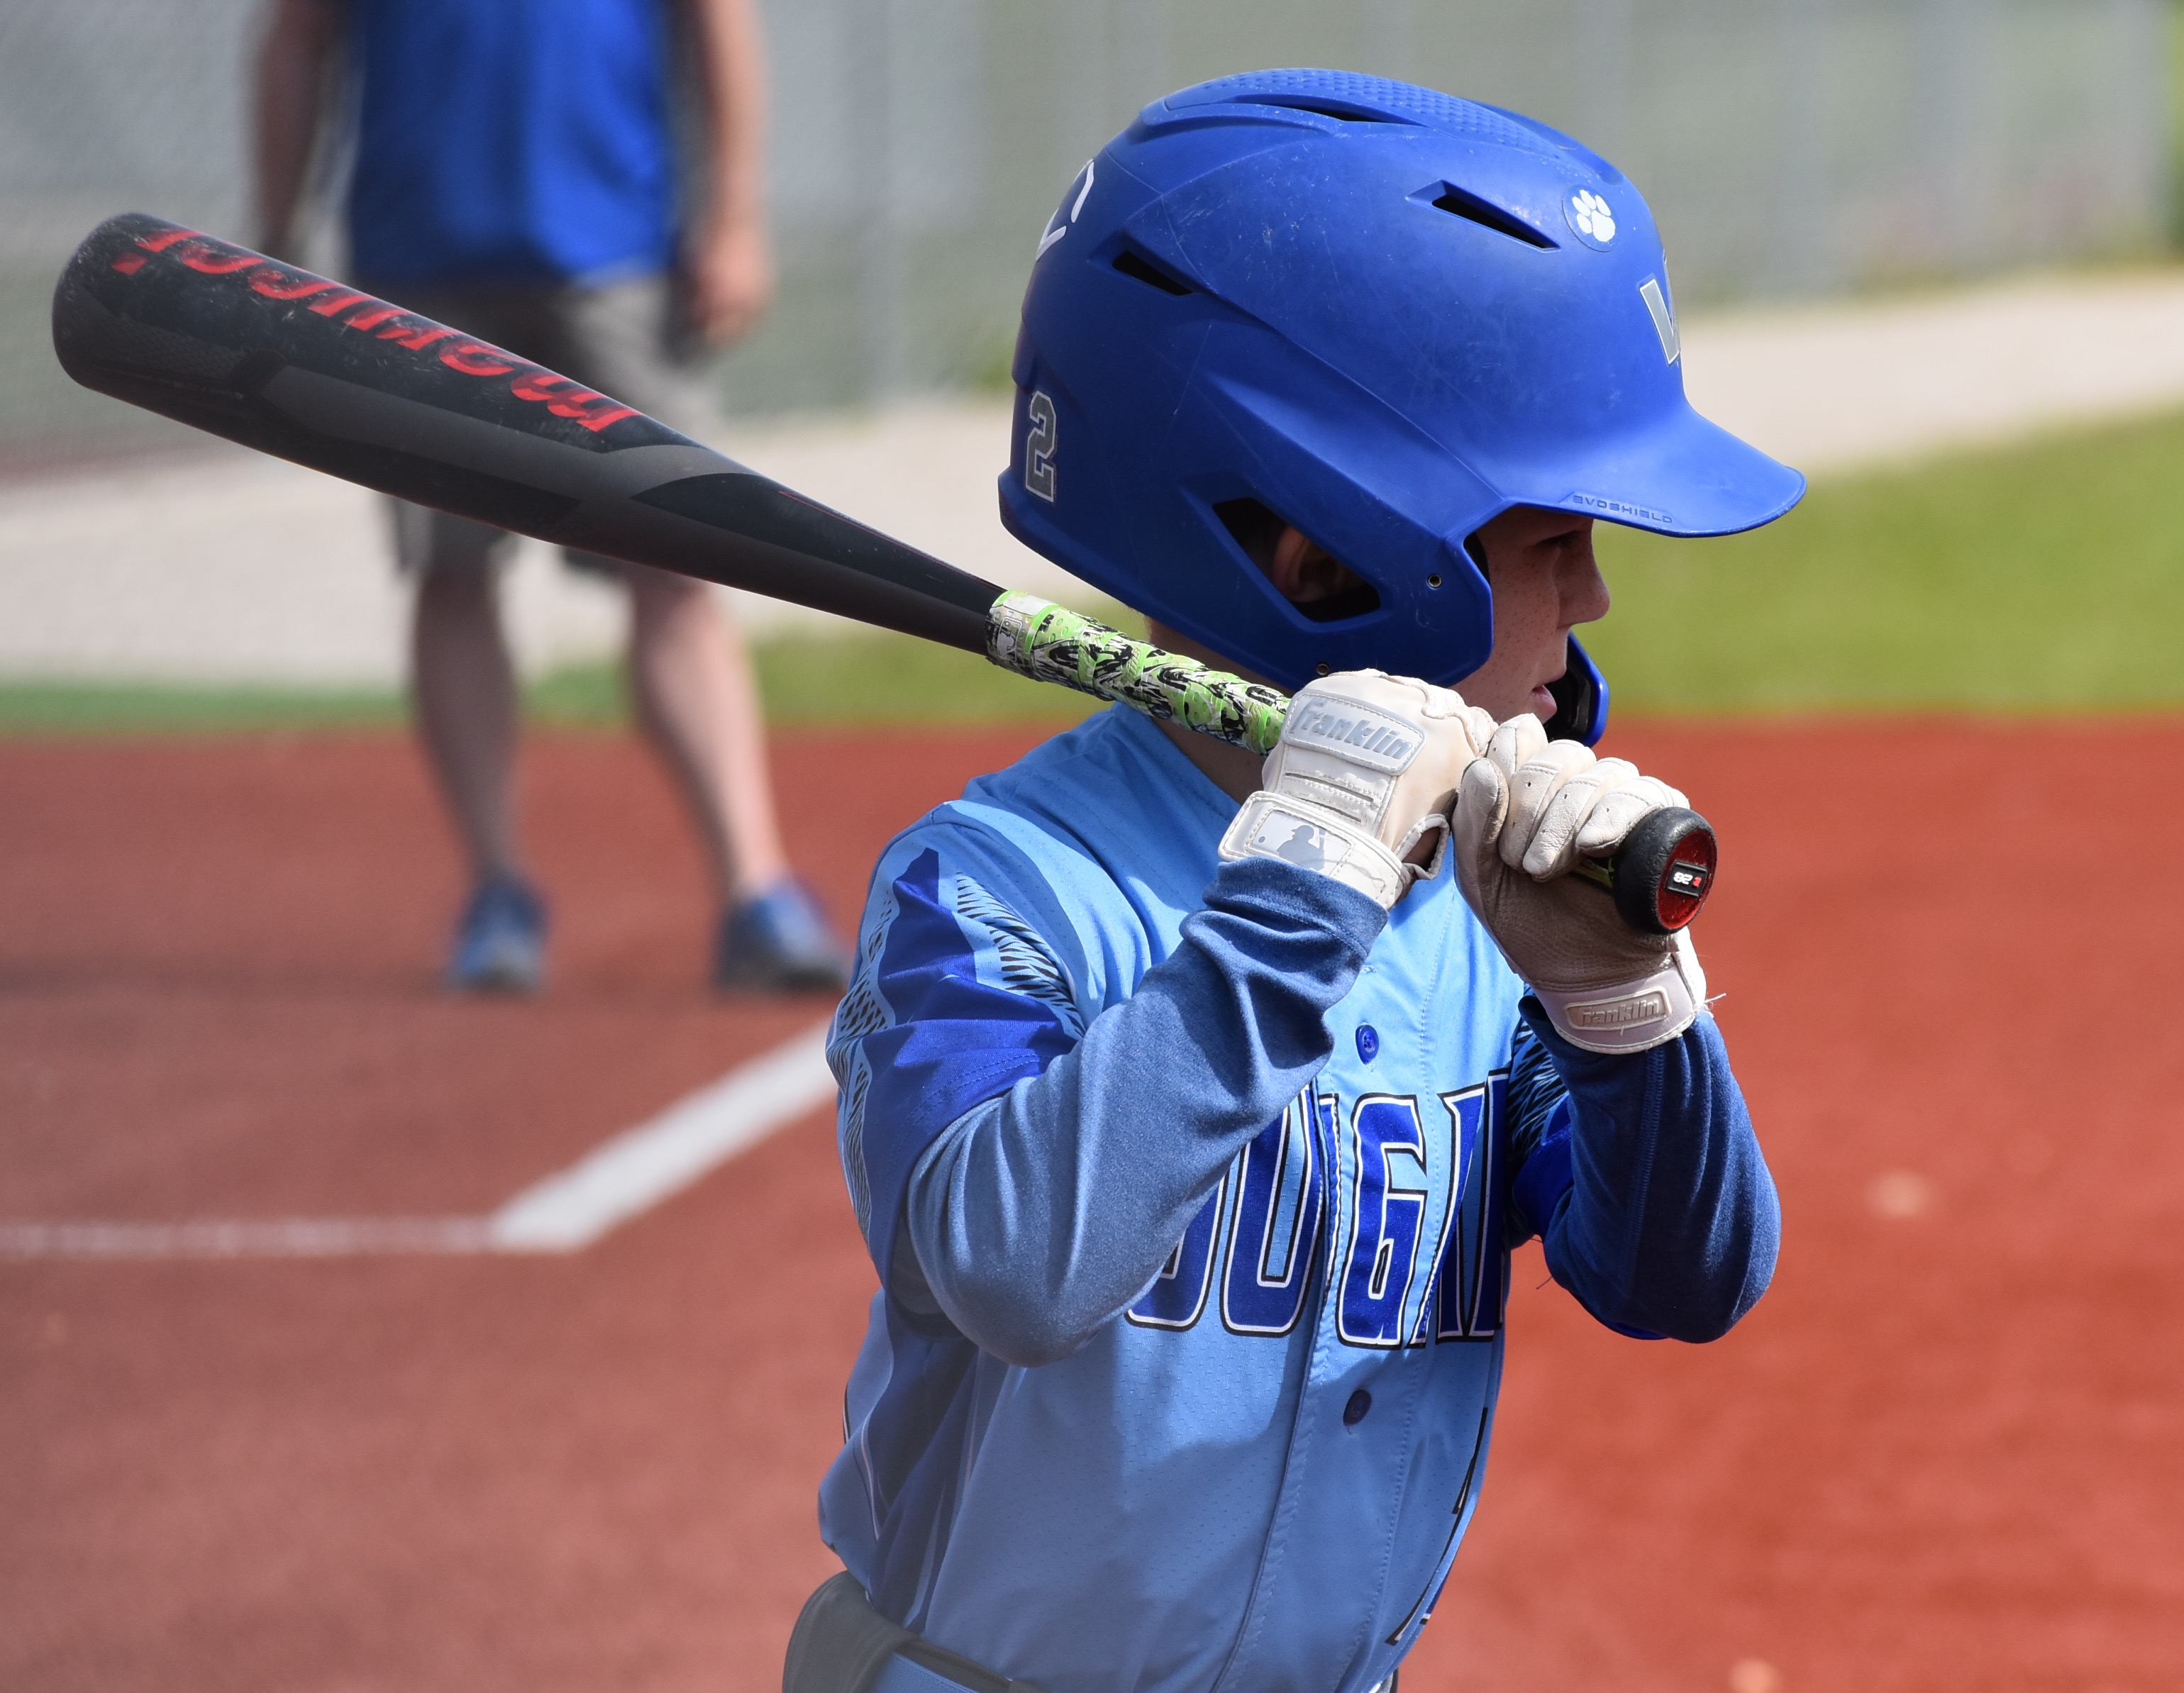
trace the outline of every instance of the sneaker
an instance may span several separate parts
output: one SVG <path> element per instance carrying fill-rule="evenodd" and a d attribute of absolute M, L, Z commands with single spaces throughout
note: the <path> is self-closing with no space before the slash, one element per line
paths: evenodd
<path fill-rule="evenodd" d="M 734 906 L 722 917 L 716 934 L 712 978 L 716 988 L 790 991 L 825 989 L 839 994 L 848 984 L 848 955 L 808 888 L 799 880 L 789 877 L 760 895 Z"/>
<path fill-rule="evenodd" d="M 547 912 L 543 899 L 526 883 L 512 875 L 493 877 L 477 885 L 461 917 L 446 974 L 447 985 L 460 990 L 479 993 L 532 994 L 543 985 Z"/>

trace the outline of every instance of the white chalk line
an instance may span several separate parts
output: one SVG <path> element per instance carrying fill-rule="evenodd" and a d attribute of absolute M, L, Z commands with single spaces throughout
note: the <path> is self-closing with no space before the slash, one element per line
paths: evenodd
<path fill-rule="evenodd" d="M 603 1144 L 574 1165 L 532 1185 L 507 1202 L 488 1219 L 493 1250 L 509 1251 L 576 1251 L 698 1180 L 714 1168 L 833 1096 L 836 1085 L 825 1058 L 826 1029 L 816 1027 L 740 1067 L 645 1122 Z"/>
<path fill-rule="evenodd" d="M 832 1098 L 836 1086 L 826 1062 L 823 1025 L 786 1042 L 593 1150 L 576 1163 L 530 1185 L 488 1216 L 198 1220 L 159 1222 L 0 1222 L 0 1258 L 138 1261 L 268 1257 L 323 1258 L 374 1255 L 567 1254 L 582 1250 Z"/>

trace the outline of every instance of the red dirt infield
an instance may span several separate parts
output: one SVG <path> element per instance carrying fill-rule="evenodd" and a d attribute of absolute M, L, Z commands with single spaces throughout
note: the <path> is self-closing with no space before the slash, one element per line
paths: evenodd
<path fill-rule="evenodd" d="M 2184 1658 L 2184 1151 L 2176 1133 L 2184 1055 L 2174 1026 L 2184 897 L 2160 850 L 2183 832 L 2184 725 L 1627 728 L 1613 746 L 1687 788 L 1724 838 L 1724 875 L 1701 936 L 1723 1023 L 1786 1200 L 1786 1250 L 1774 1289 L 1735 1336 L 1709 1349 L 1628 1342 L 1592 1325 L 1526 1250 L 1514 1278 L 1507 1383 L 1478 1524 L 1404 1684 L 1424 1690 L 2111 1690 L 2173 1688 Z M 0 1264 L 0 1688 L 126 1693 L 531 1693 L 772 1690 L 796 1605 L 831 1567 L 812 1514 L 872 1278 L 851 1226 L 824 1113 L 814 1113 L 587 1251 L 570 1256 Z M 526 765 L 530 832 L 557 916 L 554 983 L 535 1004 L 460 1003 L 433 983 L 456 874 L 413 753 L 395 736 L 170 743 L 0 743 L 0 1222 L 474 1214 L 827 1014 L 824 1002 L 715 1001 L 699 989 L 707 915 L 695 855 L 657 774 L 627 741 L 543 737 Z M 1028 741 L 1028 734 L 787 737 L 777 748 L 791 844 L 832 907 L 846 919 L 885 834 Z"/>

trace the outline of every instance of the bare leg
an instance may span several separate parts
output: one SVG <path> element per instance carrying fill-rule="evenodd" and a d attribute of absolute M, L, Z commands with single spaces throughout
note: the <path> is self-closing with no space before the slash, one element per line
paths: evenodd
<path fill-rule="evenodd" d="M 680 784 L 699 827 L 722 904 L 730 907 L 769 888 L 789 873 L 778 829 L 764 744 L 762 717 L 744 644 L 701 582 L 634 565 L 623 566 L 632 597 L 631 669 L 632 692 L 639 721 Z"/>
<path fill-rule="evenodd" d="M 479 882 L 520 873 L 512 799 L 518 707 L 513 668 L 500 624 L 497 574 L 488 567 L 454 565 L 426 571 L 419 585 L 414 610 L 412 653 L 418 732 L 471 861 L 474 878 Z"/>

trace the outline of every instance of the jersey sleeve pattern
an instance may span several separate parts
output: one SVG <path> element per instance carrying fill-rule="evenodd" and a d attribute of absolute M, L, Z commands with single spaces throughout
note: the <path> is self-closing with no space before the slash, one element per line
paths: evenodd
<path fill-rule="evenodd" d="M 829 1058 L 841 1085 L 840 1152 L 859 1224 L 884 1281 L 895 1258 L 894 1234 L 910 1169 L 931 1138 L 972 1105 L 1039 1072 L 1081 1038 L 1085 1023 L 1068 966 L 1031 924 L 967 866 L 944 873 L 939 846 L 923 844 L 876 893 L 877 916 L 861 949 L 860 967 L 829 1036 Z"/>
<path fill-rule="evenodd" d="M 1527 1026 L 1520 1024 L 1513 1041 L 1508 1100 L 1513 1206 L 1509 1217 L 1508 1245 L 1513 1247 L 1542 1232 L 1542 1219 L 1551 1219 L 1571 1182 L 1569 1143 L 1574 1121 L 1568 1091 L 1548 1053 Z"/>

